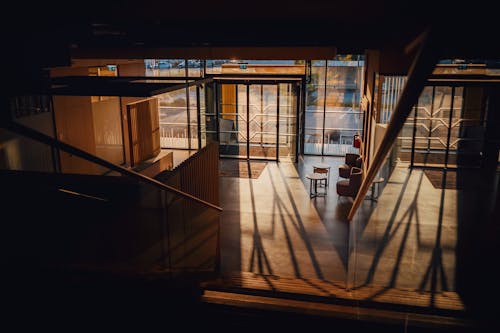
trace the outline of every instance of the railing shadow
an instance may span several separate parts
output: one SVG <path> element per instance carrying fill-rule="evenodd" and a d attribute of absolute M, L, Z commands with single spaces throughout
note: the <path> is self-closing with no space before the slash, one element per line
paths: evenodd
<path fill-rule="evenodd" d="M 357 286 L 357 288 L 367 285 L 372 282 L 374 277 L 375 271 L 378 265 L 383 253 L 389 242 L 396 233 L 402 223 L 402 219 L 398 222 L 394 230 L 392 230 L 398 213 L 411 176 L 411 170 L 406 177 L 404 181 L 400 192 L 396 201 L 395 206 L 392 213 L 385 230 L 380 243 L 376 251 L 371 265 L 364 283 L 360 286 Z M 405 215 L 410 211 L 408 209 Z"/>
<path fill-rule="evenodd" d="M 252 209 L 253 233 L 253 242 L 252 253 L 250 259 L 248 270 L 254 272 L 256 268 L 259 274 L 266 274 L 266 269 L 268 274 L 273 275 L 273 270 L 263 245 L 262 238 L 260 233 L 258 224 L 256 207 L 255 198 L 255 192 L 253 186 L 253 182 L 252 178 L 248 178 L 248 183 L 250 194 Z M 251 174 L 250 162 L 246 165 L 250 176 Z"/>
<path fill-rule="evenodd" d="M 441 288 L 445 291 L 449 290 L 446 276 L 443 264 L 441 244 L 441 239 L 444 207 L 444 203 L 446 188 L 446 184 L 447 170 L 443 168 L 442 187 L 441 192 L 439 213 L 436 236 L 435 243 L 430 262 L 419 286 L 420 289 L 424 289 L 429 282 L 432 294 L 431 301 L 431 306 L 435 306 L 435 294 L 437 291 L 437 285 L 438 273 L 441 278 Z"/>
<path fill-rule="evenodd" d="M 388 291 L 391 288 L 395 287 L 401 263 L 412 222 L 413 219 L 416 225 L 417 241 L 420 245 L 420 219 L 418 213 L 417 199 L 419 194 L 424 176 L 423 170 L 419 177 L 417 189 L 413 199 L 408 208 L 400 219 L 395 229 L 390 232 L 396 214 L 398 209 L 395 210 L 386 229 L 382 243 L 378 249 L 366 280 L 364 284 L 367 285 L 373 281 L 373 277 L 377 264 L 381 257 L 381 254 L 390 240 L 397 231 L 406 218 L 407 222 L 396 259 L 389 283 L 383 288 L 368 297 L 367 300 L 374 299 Z M 438 291 L 438 274 L 441 279 L 441 289 L 445 291 L 449 290 L 448 284 L 443 264 L 441 244 L 442 225 L 443 221 L 445 188 L 446 178 L 446 170 L 443 170 L 442 186 L 436 236 L 434 247 L 430 261 L 425 273 L 420 282 L 418 289 L 423 290 L 429 282 L 430 286 L 431 297 L 429 307 L 436 307 L 435 300 L 435 296 Z M 405 185 L 400 195 L 404 193 Z M 364 285 L 357 287 L 358 289 Z M 405 183 L 407 183 L 408 177 Z"/>
<path fill-rule="evenodd" d="M 311 240 L 308 235 L 306 230 L 296 203 L 293 195 L 289 187 L 284 174 L 279 165 L 277 165 L 279 173 L 283 181 L 287 195 L 293 210 L 293 214 L 291 214 L 284 205 L 283 201 L 279 199 L 279 203 L 282 208 L 281 209 L 287 213 L 291 217 L 296 217 L 291 219 L 291 223 L 294 227 L 302 239 L 307 250 L 307 252 L 311 260 L 316 276 L 320 279 L 324 279 L 324 275 L 317 258 Z M 270 174 L 271 181 L 273 184 L 273 189 L 276 195 L 275 196 L 279 198 L 275 189 L 274 182 Z M 291 244 L 291 239 L 286 240 Z M 297 277 L 301 277 L 298 274 Z"/>
<path fill-rule="evenodd" d="M 318 198 L 312 202 L 328 235 L 331 243 L 337 252 L 338 256 L 341 261 L 346 273 L 348 268 L 349 242 L 350 233 L 349 222 L 347 216 L 352 204 L 352 200 L 339 200 L 335 191 L 335 184 L 338 179 L 338 167 L 344 162 L 344 158 L 330 156 L 324 161 L 325 157 L 321 157 L 321 160 L 317 161 L 313 158 L 313 162 L 320 162 L 330 164 L 330 177 L 328 195 L 323 197 Z M 305 179 L 307 167 L 312 167 L 311 162 L 304 159 L 294 166 L 301 179 Z"/>

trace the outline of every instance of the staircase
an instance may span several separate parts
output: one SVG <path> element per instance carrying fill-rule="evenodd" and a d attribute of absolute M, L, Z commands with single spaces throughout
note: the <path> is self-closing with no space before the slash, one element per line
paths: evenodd
<path fill-rule="evenodd" d="M 313 317 L 345 322 L 348 328 L 352 325 L 381 325 L 381 328 L 403 332 L 403 328 L 411 326 L 414 330 L 449 331 L 467 331 L 472 329 L 473 324 L 469 319 L 459 296 L 453 292 L 430 293 L 431 292 L 397 288 L 389 288 L 371 285 L 349 290 L 344 287 L 345 283 L 315 279 L 281 277 L 256 274 L 249 272 L 234 272 L 204 283 L 202 300 L 208 304 L 226 308 L 236 308 L 247 311 L 265 311 L 271 313 L 291 314 L 300 316 L 305 315 Z"/>

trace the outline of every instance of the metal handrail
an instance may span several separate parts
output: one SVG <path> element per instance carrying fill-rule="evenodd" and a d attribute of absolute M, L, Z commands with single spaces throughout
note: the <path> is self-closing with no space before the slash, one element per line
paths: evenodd
<path fill-rule="evenodd" d="M 112 170 L 126 175 L 136 180 L 150 184 L 158 188 L 175 193 L 185 198 L 192 200 L 222 212 L 222 208 L 218 206 L 187 193 L 153 179 L 137 172 L 128 169 L 98 157 L 73 146 L 65 143 L 25 126 L 12 122 L 8 122 L 3 127 L 11 131 L 54 147 L 92 162 Z"/>

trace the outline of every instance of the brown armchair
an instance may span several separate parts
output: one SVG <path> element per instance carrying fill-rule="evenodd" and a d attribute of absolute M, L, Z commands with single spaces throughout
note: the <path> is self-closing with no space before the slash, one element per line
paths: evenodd
<path fill-rule="evenodd" d="M 350 178 L 351 170 L 352 166 L 353 167 L 361 168 L 362 162 L 362 157 L 360 157 L 360 155 L 352 153 L 347 153 L 345 157 L 345 163 L 340 165 L 339 168 L 339 176 L 343 178 Z"/>
<path fill-rule="evenodd" d="M 340 196 L 349 196 L 354 198 L 357 194 L 361 185 L 363 177 L 363 172 L 361 168 L 351 167 L 349 179 L 345 180 L 341 180 L 337 182 L 336 186 L 337 190 L 337 194 Z"/>

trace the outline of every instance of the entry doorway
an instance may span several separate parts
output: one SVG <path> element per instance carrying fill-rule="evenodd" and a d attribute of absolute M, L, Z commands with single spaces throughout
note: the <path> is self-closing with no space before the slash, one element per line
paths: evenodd
<path fill-rule="evenodd" d="M 290 158 L 295 162 L 297 154 L 297 144 L 299 100 L 301 85 L 300 80 L 293 82 L 252 83 L 248 81 L 227 83 L 221 82 L 217 85 L 217 105 L 218 133 L 220 152 L 220 156 L 245 159 L 272 160 L 277 161 L 285 157 Z"/>

